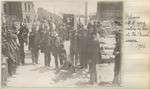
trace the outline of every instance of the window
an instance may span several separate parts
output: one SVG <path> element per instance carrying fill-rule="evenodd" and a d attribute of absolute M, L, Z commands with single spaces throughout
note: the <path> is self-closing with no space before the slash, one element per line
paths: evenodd
<path fill-rule="evenodd" d="M 5 4 L 3 5 L 4 11 L 5 15 L 7 12 L 7 5 Z"/>
<path fill-rule="evenodd" d="M 30 11 L 30 4 L 28 4 L 28 11 Z"/>
<path fill-rule="evenodd" d="M 27 4 L 25 2 L 25 11 L 27 11 Z"/>

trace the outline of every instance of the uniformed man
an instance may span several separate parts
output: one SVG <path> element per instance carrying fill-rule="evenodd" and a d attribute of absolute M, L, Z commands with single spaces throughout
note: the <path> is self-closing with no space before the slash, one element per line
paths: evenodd
<path fill-rule="evenodd" d="M 92 36 L 91 45 L 91 49 L 92 47 L 91 51 L 90 64 L 90 84 L 98 83 L 97 82 L 97 75 L 96 68 L 97 60 L 99 60 L 100 55 L 99 57 L 100 53 L 99 55 L 100 52 L 99 41 L 97 35 L 97 33 L 93 32 Z"/>
<path fill-rule="evenodd" d="M 38 57 L 39 53 L 38 44 L 37 40 L 38 36 L 36 29 L 36 27 L 34 26 L 32 26 L 32 30 L 29 35 L 29 50 L 31 50 L 32 59 L 32 63 L 35 65 L 38 64 Z"/>
<path fill-rule="evenodd" d="M 25 40 L 24 39 L 23 34 L 23 30 L 21 26 L 19 33 L 18 34 L 19 46 L 21 59 L 21 63 L 24 64 L 25 64 L 25 58 L 24 45 Z"/>
<path fill-rule="evenodd" d="M 92 26 L 88 28 L 87 33 L 87 40 L 86 38 L 87 42 L 86 40 L 87 44 L 86 42 L 87 46 L 87 54 L 86 52 L 87 56 L 87 61 L 89 65 L 90 68 L 91 64 L 91 60 L 92 58 L 91 51 L 93 48 L 92 47 L 92 43 L 93 35 Z M 90 73 L 91 69 L 89 69 L 89 71 Z"/>
<path fill-rule="evenodd" d="M 86 69 L 87 67 L 86 53 L 87 49 L 86 48 L 87 44 L 86 43 L 86 29 L 82 28 L 83 29 L 79 31 L 81 32 L 80 35 L 81 33 L 79 40 L 80 38 L 79 49 L 79 57 L 80 65 L 80 69 Z"/>
<path fill-rule="evenodd" d="M 120 71 L 121 65 L 120 67 L 121 63 L 121 33 L 118 33 L 118 37 L 116 41 L 117 41 L 116 46 L 113 53 L 115 56 L 115 60 L 114 73 L 114 78 L 112 83 L 115 84 L 120 84 Z"/>
<path fill-rule="evenodd" d="M 90 20 L 87 25 L 87 27 L 88 31 L 90 29 L 92 29 L 92 25 L 91 20 Z"/>
<path fill-rule="evenodd" d="M 44 54 L 44 64 L 46 68 L 49 67 L 50 67 L 51 56 L 52 46 L 52 39 L 50 30 L 46 27 L 48 26 L 41 26 L 39 30 L 40 38 L 39 37 L 40 41 L 39 43 L 42 54 L 43 52 Z"/>
<path fill-rule="evenodd" d="M 93 32 L 96 33 L 97 33 L 97 29 L 98 29 L 96 21 L 94 21 L 93 28 Z"/>
<path fill-rule="evenodd" d="M 78 63 L 78 58 L 77 45 L 77 34 L 75 29 L 74 28 L 71 32 L 70 37 L 70 54 L 71 60 L 74 66 L 77 67 Z"/>
<path fill-rule="evenodd" d="M 100 29 L 101 25 L 100 21 L 98 21 L 97 24 L 97 28 Z"/>
<path fill-rule="evenodd" d="M 52 40 L 50 32 L 47 31 L 45 37 L 43 41 L 43 44 L 44 48 L 43 49 L 45 62 L 45 67 L 50 67 L 51 58 L 52 46 Z"/>
<path fill-rule="evenodd" d="M 70 31 L 72 27 L 69 25 L 67 25 L 66 28 L 66 40 L 69 40 Z"/>
<path fill-rule="evenodd" d="M 59 57 L 60 65 L 64 64 L 63 63 L 63 60 L 61 60 L 60 55 L 62 49 L 64 44 L 62 40 L 55 31 L 53 34 L 52 45 L 52 53 L 55 59 L 55 65 L 57 69 L 58 67 L 58 59 Z"/>
<path fill-rule="evenodd" d="M 20 30 L 23 30 L 23 33 L 22 33 L 24 41 L 25 41 L 26 45 L 28 45 L 28 38 L 29 28 L 28 30 L 27 25 L 24 24 L 22 29 Z"/>
<path fill-rule="evenodd" d="M 63 41 L 67 40 L 66 39 L 66 35 L 65 35 L 67 31 L 66 32 L 66 27 L 64 22 L 62 25 L 62 34 L 61 32 Z"/>

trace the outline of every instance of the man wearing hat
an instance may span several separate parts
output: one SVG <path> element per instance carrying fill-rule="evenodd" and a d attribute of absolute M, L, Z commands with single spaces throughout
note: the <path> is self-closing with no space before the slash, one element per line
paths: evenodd
<path fill-rule="evenodd" d="M 51 58 L 52 46 L 52 39 L 50 31 L 47 30 L 43 40 L 43 49 L 45 62 L 45 67 L 50 67 Z"/>
<path fill-rule="evenodd" d="M 27 46 L 28 44 L 28 35 L 29 31 L 26 24 L 24 24 L 22 29 L 21 30 L 23 31 L 23 35 L 22 33 L 23 37 L 23 38 L 25 42 Z"/>
<path fill-rule="evenodd" d="M 61 51 L 64 45 L 63 41 L 58 35 L 56 31 L 55 31 L 51 34 L 53 34 L 52 37 L 53 35 L 52 44 L 52 53 L 55 59 L 55 65 L 57 69 L 58 67 L 58 59 L 59 57 L 60 65 L 64 64 L 63 63 L 63 59 L 62 61 L 60 57 Z"/>
<path fill-rule="evenodd" d="M 32 60 L 32 62 L 34 65 L 38 63 L 38 55 L 39 51 L 38 48 L 38 44 L 37 40 L 38 36 L 36 29 L 36 28 L 33 24 L 32 29 L 32 30 L 29 35 L 29 50 L 31 50 Z"/>
<path fill-rule="evenodd" d="M 121 61 L 121 35 L 122 37 L 121 33 L 118 33 L 117 40 L 116 39 L 117 42 L 113 53 L 115 56 L 115 60 L 114 73 L 114 78 L 112 83 L 115 84 L 120 84 L 120 75 Z"/>
<path fill-rule="evenodd" d="M 21 28 L 20 30 L 17 36 L 18 36 L 19 43 L 20 47 L 19 45 L 21 59 L 21 63 L 24 64 L 25 64 L 25 55 L 24 48 L 24 44 L 23 31 Z"/>
<path fill-rule="evenodd" d="M 86 69 L 87 67 L 86 53 L 87 49 L 85 48 L 87 47 L 86 40 L 86 35 L 87 37 L 86 33 L 86 29 L 82 28 L 81 32 L 80 30 L 80 35 L 81 33 L 79 40 L 80 38 L 79 49 L 79 54 L 80 68 L 82 69 Z"/>
<path fill-rule="evenodd" d="M 98 61 L 100 57 L 99 54 L 100 56 L 99 52 L 100 54 L 99 45 L 99 41 L 97 35 L 97 33 L 93 32 L 91 38 L 91 43 L 90 47 L 91 45 L 90 59 L 90 67 L 89 65 L 90 73 L 90 84 L 98 83 L 97 82 L 97 73 L 96 69 L 97 59 Z"/>
<path fill-rule="evenodd" d="M 78 58 L 77 45 L 77 34 L 75 29 L 71 30 L 70 34 L 71 32 L 70 37 L 70 54 L 71 60 L 73 64 L 74 65 L 75 65 L 76 68 L 78 63 Z M 74 63 L 75 63 L 76 64 L 74 64 Z"/>

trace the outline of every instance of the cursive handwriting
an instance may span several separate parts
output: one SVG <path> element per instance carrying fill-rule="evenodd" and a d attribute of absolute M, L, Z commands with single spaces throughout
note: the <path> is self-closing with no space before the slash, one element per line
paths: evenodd
<path fill-rule="evenodd" d="M 145 43 L 140 43 L 136 45 L 136 47 L 139 51 L 141 48 L 145 48 Z"/>
<path fill-rule="evenodd" d="M 146 37 L 150 37 L 150 30 L 147 34 L 146 32 L 145 34 L 140 31 L 138 33 L 139 36 Z"/>
<path fill-rule="evenodd" d="M 146 37 L 150 37 L 150 30 L 149 32 L 147 25 L 146 27 L 146 22 L 142 20 L 140 16 L 136 16 L 131 14 L 126 14 L 125 17 L 125 32 L 126 30 L 125 36 L 128 37 L 130 37 L 124 41 L 129 44 L 129 47 L 135 48 L 139 50 L 145 48 L 146 48 L 146 46 L 144 42 L 143 43 L 141 39 L 144 37 L 144 38 Z"/>

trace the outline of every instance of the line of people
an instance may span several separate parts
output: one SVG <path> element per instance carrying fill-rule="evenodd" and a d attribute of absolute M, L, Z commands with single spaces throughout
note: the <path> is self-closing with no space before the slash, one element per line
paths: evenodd
<path fill-rule="evenodd" d="M 17 29 L 14 23 L 13 22 L 11 23 L 6 23 L 8 24 L 4 23 L 2 25 L 2 43 L 1 41 L 2 45 L 2 54 L 1 52 L 2 59 L 1 57 L 2 61 L 1 59 L 2 65 L 2 86 L 6 85 L 7 77 L 11 76 L 16 73 L 16 68 L 20 65 L 21 61 L 20 59 L 23 59 L 21 58 L 20 47 L 21 47 L 17 42 L 17 40 L 18 36 L 17 38 L 18 33 Z"/>
<path fill-rule="evenodd" d="M 98 30 L 97 29 L 99 28 L 99 24 L 95 22 L 93 24 L 89 22 L 86 29 L 83 25 L 83 24 L 79 23 L 76 30 L 74 27 L 68 27 L 64 24 L 60 26 L 57 25 L 55 29 L 53 27 L 51 22 L 48 23 L 40 23 L 40 26 L 38 26 L 34 23 L 32 26 L 30 34 L 26 25 L 24 24 L 20 24 L 19 33 L 18 33 L 17 29 L 13 23 L 12 24 L 7 26 L 3 25 L 2 29 L 2 55 L 7 59 L 8 63 L 8 71 L 9 75 L 11 75 L 15 72 L 16 66 L 25 64 L 25 60 L 24 43 L 28 44 L 28 34 L 29 36 L 29 44 L 28 49 L 31 50 L 32 61 L 33 65 L 39 64 L 38 63 L 39 51 L 41 51 L 41 53 L 44 53 L 44 64 L 45 68 L 50 67 L 51 57 L 51 53 L 54 57 L 55 63 L 55 68 L 61 68 L 64 64 L 69 63 L 68 67 L 73 66 L 81 69 L 85 69 L 89 68 L 90 78 L 90 83 L 93 83 L 92 84 L 97 82 L 97 78 L 96 65 L 97 64 L 101 63 L 102 57 L 101 53 L 102 47 L 100 46 Z M 118 38 L 118 35 L 116 40 L 117 42 L 116 47 L 114 51 L 114 55 L 116 55 L 115 59 L 117 59 L 115 62 L 115 66 L 114 71 L 115 75 L 114 76 L 114 81 L 117 81 L 120 69 L 120 51 L 120 34 Z M 66 63 L 67 57 L 66 51 L 64 48 L 64 42 L 66 39 L 70 39 L 70 57 L 71 63 L 67 61 Z M 65 34 L 68 29 L 68 32 L 69 38 L 66 38 L 66 34 Z M 19 43 L 16 43 L 18 39 Z"/>
<path fill-rule="evenodd" d="M 59 38 L 59 34 L 55 31 L 51 29 L 53 28 L 50 28 L 50 26 L 44 24 L 40 24 L 40 26 L 37 30 L 36 25 L 34 25 L 32 26 L 32 30 L 29 35 L 29 50 L 31 50 L 33 64 L 37 64 L 38 62 L 38 57 L 39 51 L 40 49 L 41 53 L 44 53 L 44 61 L 45 61 L 44 63 L 45 67 L 50 67 L 51 57 L 51 53 L 54 57 L 55 61 L 55 67 L 58 68 L 60 64 L 61 65 L 63 64 L 63 60 L 61 59 L 62 57 L 61 58 L 61 53 L 64 53 L 62 52 L 64 49 L 64 42 L 60 36 Z M 58 63 L 59 62 L 61 63 Z"/>
<path fill-rule="evenodd" d="M 90 83 L 93 84 L 97 82 L 97 77 L 96 64 L 101 64 L 102 62 L 102 53 L 104 49 L 104 48 L 101 43 L 100 38 L 101 40 L 100 35 L 101 35 L 99 31 L 98 30 L 100 27 L 100 25 L 99 20 L 98 22 L 94 22 L 93 25 L 90 21 L 88 24 L 86 29 L 82 24 L 78 24 L 78 25 L 77 29 L 73 28 L 70 33 L 70 57 L 72 62 L 75 67 L 79 67 L 81 69 L 89 69 L 90 77 Z M 116 46 L 114 50 L 113 55 L 115 55 L 115 61 L 114 74 L 114 78 L 113 83 L 120 83 L 120 77 L 119 79 L 120 73 L 120 69 L 121 51 L 121 32 L 117 32 L 116 37 Z"/>
<path fill-rule="evenodd" d="M 80 23 L 77 29 L 73 29 L 71 30 L 70 39 L 70 55 L 72 62 L 75 67 L 79 67 L 81 69 L 87 69 L 89 66 L 90 79 L 90 83 L 92 83 L 97 82 L 96 69 L 96 64 L 99 64 L 102 58 L 101 55 L 99 37 L 97 31 L 96 24 L 91 24 L 89 23 L 87 28 L 83 28 L 85 27 L 81 24 Z"/>

